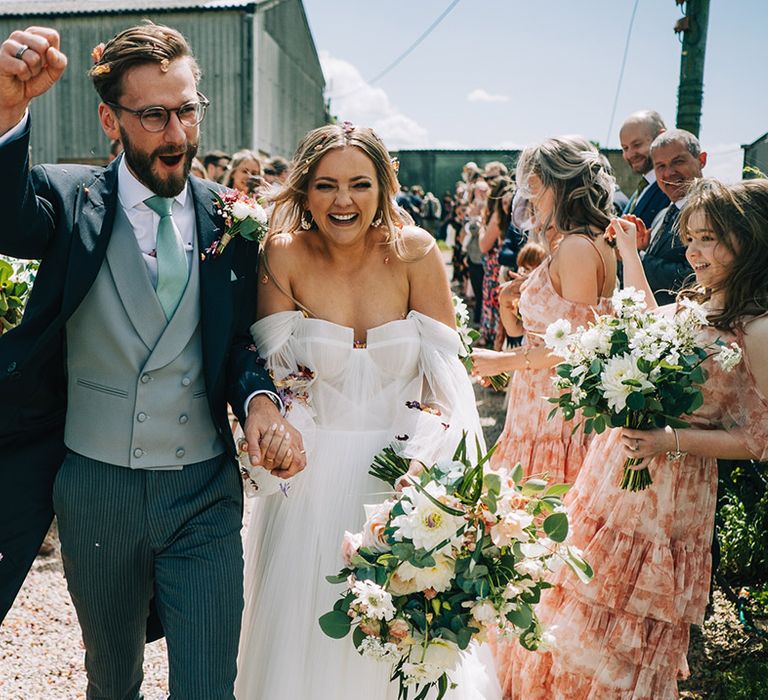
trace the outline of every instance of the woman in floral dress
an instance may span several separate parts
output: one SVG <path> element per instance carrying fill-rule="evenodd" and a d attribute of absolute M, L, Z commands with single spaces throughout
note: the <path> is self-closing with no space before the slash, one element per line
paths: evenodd
<path fill-rule="evenodd" d="M 514 189 L 510 179 L 505 177 L 500 177 L 494 186 L 488 200 L 484 216 L 484 227 L 480 235 L 479 244 L 482 252 L 483 278 L 481 326 L 481 333 L 486 347 L 493 348 L 497 346 L 499 325 L 499 275 L 500 271 L 499 252 L 501 243 L 510 221 L 510 208 Z"/>
<path fill-rule="evenodd" d="M 500 675 L 506 697 L 530 700 L 665 700 L 678 697 L 677 680 L 688 675 L 686 659 L 690 624 L 702 624 L 711 580 L 711 548 L 717 488 L 717 458 L 766 460 L 768 449 L 768 181 L 754 180 L 729 187 L 706 179 L 693 186 L 680 218 L 682 237 L 699 286 L 690 294 L 705 302 L 710 325 L 703 329 L 700 344 L 736 342 L 743 350 L 743 360 L 729 372 L 711 359 L 704 363 L 709 376 L 702 388 L 704 403 L 692 416 L 689 428 L 676 431 L 613 429 L 595 438 L 574 486 L 566 497 L 573 526 L 572 543 L 583 550 L 596 575 L 587 585 L 559 573 L 555 588 L 545 592 L 538 610 L 542 622 L 554 628 L 557 641 L 553 651 L 530 653 L 518 647 L 501 660 Z M 617 219 L 612 225 L 625 266 L 625 278 L 630 285 L 644 290 L 651 305 L 655 305 L 636 250 L 635 225 Z M 646 491 L 622 491 L 617 484 L 626 457 L 642 457 L 654 481 Z M 675 313 L 670 305 L 659 313 Z"/>
<path fill-rule="evenodd" d="M 520 462 L 526 474 L 546 472 L 554 482 L 573 482 L 586 452 L 587 438 L 582 432 L 573 433 L 571 425 L 559 416 L 546 420 L 552 406 L 545 398 L 554 394 L 551 378 L 558 360 L 544 347 L 543 336 L 550 323 L 565 317 L 575 326 L 584 325 L 598 313 L 608 313 L 616 279 L 616 260 L 614 252 L 602 236 L 612 214 L 613 180 L 597 150 L 582 137 L 559 137 L 525 149 L 518 160 L 517 183 L 533 204 L 536 221 L 540 223 L 551 255 L 528 277 L 523 286 L 519 306 L 525 338 L 523 344 L 509 353 L 478 349 L 473 352 L 474 374 L 490 376 L 504 372 L 514 372 L 509 387 L 509 405 L 505 425 L 492 461 L 493 466 L 513 466 Z"/>

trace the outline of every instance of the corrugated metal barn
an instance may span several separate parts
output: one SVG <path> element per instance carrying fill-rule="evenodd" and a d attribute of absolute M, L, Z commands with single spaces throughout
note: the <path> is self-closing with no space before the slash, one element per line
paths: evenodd
<path fill-rule="evenodd" d="M 34 162 L 105 162 L 109 146 L 97 119 L 98 98 L 87 75 L 92 47 L 145 18 L 174 27 L 188 37 L 202 70 L 201 91 L 212 101 L 201 130 L 201 153 L 215 148 L 230 152 L 249 147 L 266 155 L 291 156 L 299 139 L 309 130 L 327 122 L 323 93 L 325 82 L 301 0 L 0 0 L 0 42 L 14 30 L 33 25 L 51 26 L 59 31 L 69 65 L 59 84 L 32 104 L 33 131 L 32 156 Z"/>

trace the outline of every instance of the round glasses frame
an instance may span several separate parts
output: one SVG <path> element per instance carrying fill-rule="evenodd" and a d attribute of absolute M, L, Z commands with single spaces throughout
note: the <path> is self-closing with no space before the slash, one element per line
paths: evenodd
<path fill-rule="evenodd" d="M 175 109 L 171 109 L 161 106 L 151 106 L 141 110 L 135 110 L 114 102 L 104 101 L 109 106 L 129 113 L 138 117 L 143 128 L 148 132 L 155 133 L 163 131 L 169 123 L 171 114 L 175 113 L 181 124 L 187 127 L 195 127 L 202 122 L 210 102 L 202 93 L 197 92 L 198 101 L 190 101 Z"/>

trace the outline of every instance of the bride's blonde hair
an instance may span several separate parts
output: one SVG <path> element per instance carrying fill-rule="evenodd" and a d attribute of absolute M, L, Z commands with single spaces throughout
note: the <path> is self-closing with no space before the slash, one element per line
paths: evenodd
<path fill-rule="evenodd" d="M 320 160 L 333 149 L 349 146 L 360 148 L 373 163 L 379 187 L 379 200 L 376 218 L 381 217 L 380 229 L 385 232 L 385 240 L 392 245 L 395 252 L 402 257 L 410 257 L 405 253 L 401 230 L 403 226 L 412 223 L 410 217 L 394 203 L 394 198 L 399 189 L 395 167 L 383 142 L 372 129 L 344 122 L 317 128 L 307 133 L 298 145 L 293 161 L 293 168 L 283 188 L 274 198 L 275 207 L 272 215 L 270 236 L 285 232 L 293 232 L 300 228 L 305 209 L 309 183 Z"/>

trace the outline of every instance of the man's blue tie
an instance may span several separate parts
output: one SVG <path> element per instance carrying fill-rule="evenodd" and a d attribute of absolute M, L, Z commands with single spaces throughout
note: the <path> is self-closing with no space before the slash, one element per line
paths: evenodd
<path fill-rule="evenodd" d="M 143 201 L 160 216 L 157 232 L 156 253 L 158 274 L 156 290 L 157 295 L 166 316 L 170 320 L 176 309 L 186 286 L 188 275 L 188 268 L 187 257 L 181 237 L 175 226 L 171 214 L 174 199 L 154 196 Z"/>

